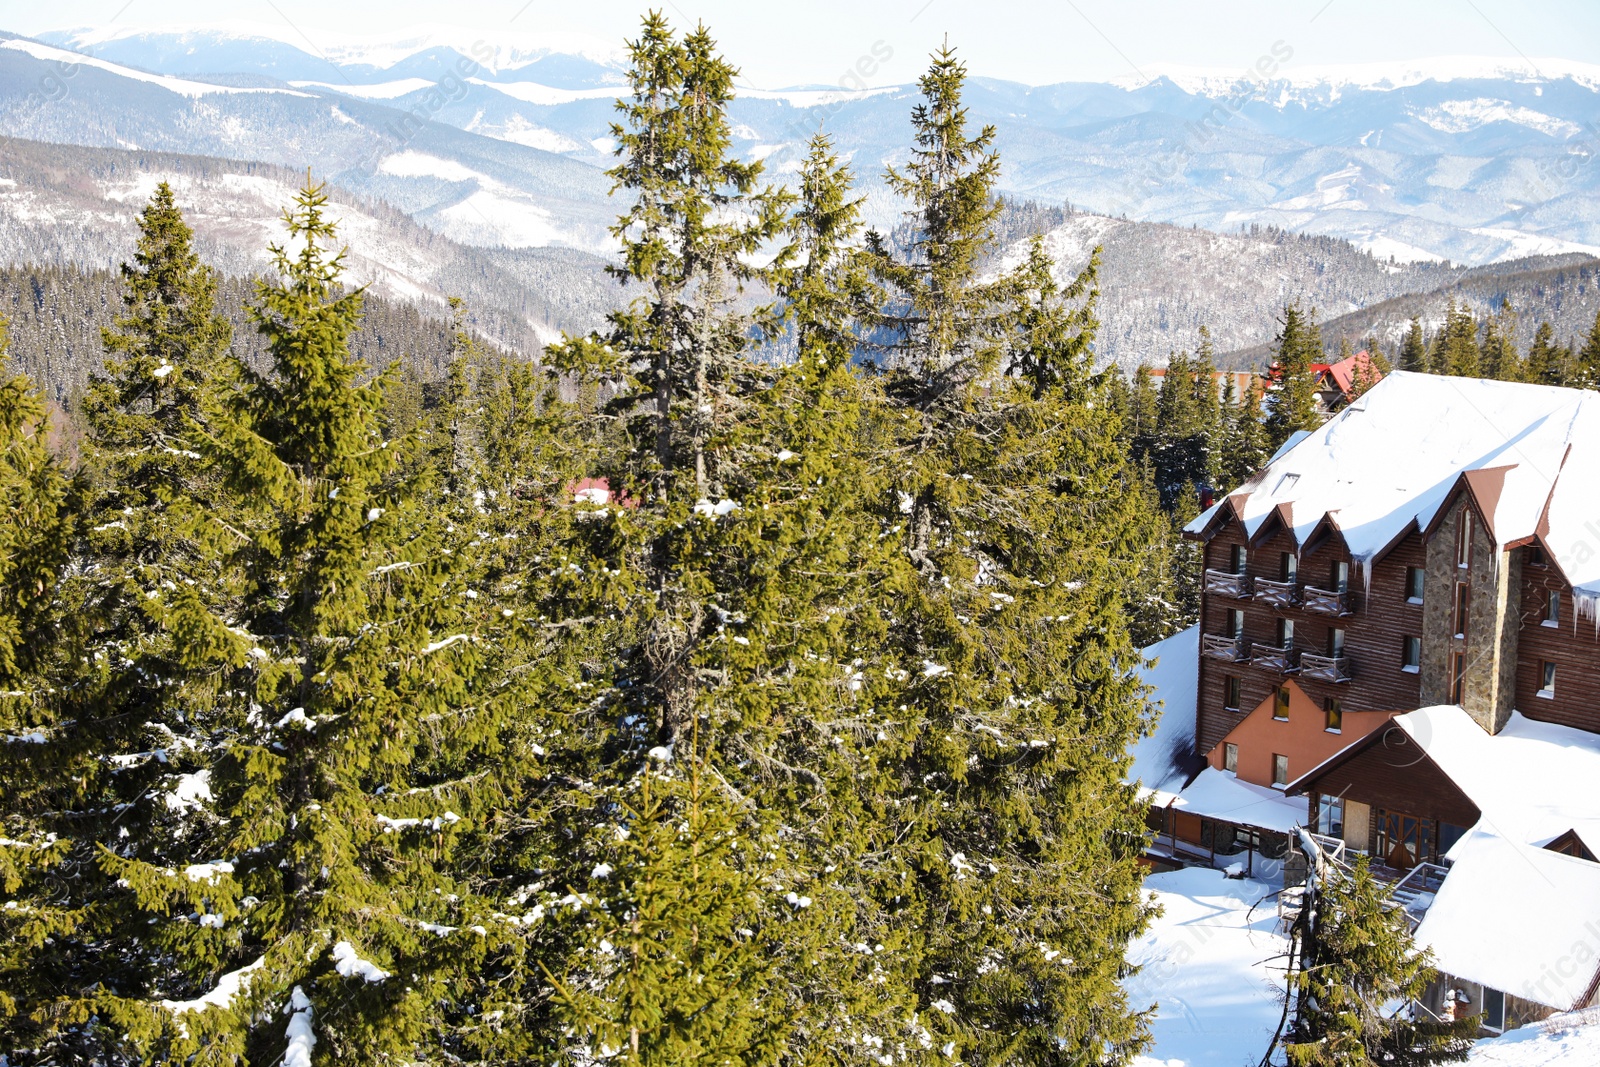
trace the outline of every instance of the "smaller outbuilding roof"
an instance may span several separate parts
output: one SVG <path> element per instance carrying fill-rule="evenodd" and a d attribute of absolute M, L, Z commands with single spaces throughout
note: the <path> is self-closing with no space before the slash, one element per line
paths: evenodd
<path fill-rule="evenodd" d="M 1594 994 L 1600 974 L 1600 865 L 1477 831 L 1457 842 L 1455 861 L 1415 934 L 1418 945 L 1432 950 L 1436 967 L 1446 973 L 1560 1010 L 1583 1006 Z"/>

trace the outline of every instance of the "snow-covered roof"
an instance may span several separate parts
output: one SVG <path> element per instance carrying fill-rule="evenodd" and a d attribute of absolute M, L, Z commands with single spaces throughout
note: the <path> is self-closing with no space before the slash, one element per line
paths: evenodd
<path fill-rule="evenodd" d="M 1152 689 L 1149 700 L 1160 702 L 1162 710 L 1154 732 L 1136 742 L 1132 750 L 1134 761 L 1128 773 L 1129 781 L 1137 782 L 1154 794 L 1156 803 L 1165 804 L 1180 790 L 1198 763 L 1194 755 L 1194 740 L 1196 723 L 1200 626 L 1196 625 L 1142 650 L 1144 657 L 1157 663 L 1142 672 L 1143 681 Z"/>
<path fill-rule="evenodd" d="M 1240 780 L 1234 774 L 1207 766 L 1171 803 L 1174 808 L 1210 818 L 1289 834 L 1307 821 L 1307 805 L 1304 798 L 1290 798 L 1280 789 L 1260 786 Z"/>
<path fill-rule="evenodd" d="M 1600 864 L 1529 846 L 1491 834 L 1473 832 L 1458 843 L 1455 862 L 1416 932 L 1417 944 L 1433 949 L 1435 966 L 1447 973 L 1561 1010 L 1579 1006 L 1593 990 L 1600 958 Z"/>
<path fill-rule="evenodd" d="M 1326 423 L 1290 444 L 1224 503 L 1253 537 L 1274 514 L 1284 519 L 1295 541 L 1303 545 L 1326 517 L 1338 528 L 1358 565 L 1367 566 L 1414 526 L 1426 530 L 1464 474 L 1498 545 L 1504 547 L 1538 537 L 1578 595 L 1581 611 L 1592 616 L 1600 596 L 1600 496 L 1591 489 L 1600 464 L 1600 392 L 1395 371 Z M 1185 527 L 1188 533 L 1202 535 L 1217 515 L 1213 511 Z"/>
<path fill-rule="evenodd" d="M 1476 829 L 1531 846 L 1542 846 L 1572 829 L 1587 841 L 1600 833 L 1600 739 L 1599 735 L 1559 725 L 1535 721 L 1515 712 L 1499 734 L 1489 735 L 1465 712 L 1457 706 L 1435 706 L 1397 716 L 1394 720 L 1480 809 L 1482 815 Z"/>
<path fill-rule="evenodd" d="M 1544 846 L 1573 829 L 1585 843 L 1600 839 L 1600 792 L 1593 784 L 1600 781 L 1600 734 L 1533 720 L 1514 711 L 1499 734 L 1490 735 L 1458 705 L 1438 705 L 1397 715 L 1390 722 L 1408 735 L 1482 813 L 1474 829 L 1534 846 Z M 1298 777 L 1287 789 L 1292 794 L 1300 793 L 1332 764 L 1352 757 L 1360 746 L 1381 741 L 1377 731 Z"/>

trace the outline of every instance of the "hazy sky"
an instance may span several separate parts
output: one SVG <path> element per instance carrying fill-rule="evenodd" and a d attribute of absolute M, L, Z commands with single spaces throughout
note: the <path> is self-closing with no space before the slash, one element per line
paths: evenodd
<path fill-rule="evenodd" d="M 754 0 L 655 0 L 680 25 L 699 19 L 709 24 L 748 85 L 764 89 L 803 83 L 831 83 L 876 46 L 893 54 L 872 79 L 876 85 L 913 79 L 927 54 L 947 32 L 977 74 L 1041 84 L 1071 80 L 1098 80 L 1175 64 L 1241 71 L 1280 41 L 1292 48 L 1295 67 L 1451 55 L 1551 57 L 1600 63 L 1600 3 L 1595 0 L 1184 0 L 819 0 L 778 4 Z M 477 30 L 576 31 L 613 43 L 631 34 L 646 0 L 84 0 L 0 0 L 0 28 L 25 33 L 76 26 L 165 24 L 239 19 L 292 28 L 315 44 L 320 34 L 388 34 L 411 23 L 450 22 Z"/>

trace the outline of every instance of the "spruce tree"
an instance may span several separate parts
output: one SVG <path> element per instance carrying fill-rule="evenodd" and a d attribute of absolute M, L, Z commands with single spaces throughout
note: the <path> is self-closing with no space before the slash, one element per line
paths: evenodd
<path fill-rule="evenodd" d="M 1481 356 L 1477 341 L 1477 325 L 1469 309 L 1463 304 L 1458 306 L 1452 297 L 1448 303 L 1444 325 L 1435 340 L 1429 360 L 1437 373 L 1454 376 L 1479 377 L 1482 373 Z"/>
<path fill-rule="evenodd" d="M 1296 936 L 1299 956 L 1290 972 L 1290 986 L 1296 1013 L 1282 1042 L 1290 1067 L 1417 1067 L 1465 1060 L 1478 1030 L 1478 1018 L 1466 1017 L 1449 1022 L 1413 1018 L 1407 1005 L 1420 999 L 1437 976 L 1427 953 L 1416 950 L 1406 913 L 1387 899 L 1385 888 L 1373 875 L 1363 855 L 1349 871 L 1330 865 L 1316 876 L 1316 892 Z"/>
<path fill-rule="evenodd" d="M 290 1039 L 314 1041 L 319 1060 L 357 1062 L 416 1054 L 498 927 L 481 937 L 458 929 L 486 917 L 459 873 L 455 844 L 479 813 L 459 771 L 493 745 L 488 702 L 473 699 L 479 621 L 493 607 L 460 583 L 460 561 L 426 513 L 423 496 L 401 457 L 415 442 L 384 439 L 380 427 L 393 368 L 373 377 L 347 346 L 359 319 L 362 293 L 343 289 L 325 191 L 309 182 L 284 220 L 298 251 L 272 246 L 279 280 L 260 283 L 252 315 L 273 359 L 268 372 L 250 375 L 206 432 L 203 448 L 224 473 L 231 537 L 201 561 L 228 577 L 230 596 L 217 604 L 180 586 L 153 591 L 184 635 L 182 666 L 216 678 L 204 788 L 189 789 L 184 858 L 102 850 L 101 863 L 145 917 L 145 936 L 169 953 L 170 964 L 139 997 L 124 993 L 104 1006 L 150 1063 L 186 1062 L 203 1050 L 218 1063 L 281 1057 Z"/>
<path fill-rule="evenodd" d="M 67 1023 L 53 1038 L 85 1055 L 116 1055 L 129 1039 L 129 1028 L 106 1024 L 173 968 L 173 944 L 118 882 L 117 862 L 134 859 L 164 870 L 181 863 L 207 825 L 201 799 L 207 792 L 223 677 L 209 657 L 220 628 L 203 621 L 231 595 L 229 577 L 214 564 L 218 553 L 235 535 L 218 468 L 202 454 L 204 433 L 234 372 L 226 349 L 230 330 L 215 305 L 215 276 L 200 263 L 170 189 L 163 184 L 139 217 L 140 236 L 134 259 L 122 270 L 122 315 L 102 334 L 108 360 L 84 397 L 86 510 L 73 550 L 78 562 L 56 593 L 69 608 L 41 646 L 57 648 L 49 710 L 57 722 L 37 764 L 38 801 L 53 814 L 54 832 L 76 877 L 56 887 L 51 905 L 72 921 L 59 930 L 35 968 L 40 987 L 58 991 L 53 1004 L 38 1003 L 35 1014 Z"/>
<path fill-rule="evenodd" d="M 614 713 L 604 761 L 592 775 L 597 800 L 579 845 L 584 896 L 566 921 L 573 926 L 569 951 L 550 968 L 570 1055 L 618 1055 L 631 1064 L 679 1063 L 702 1056 L 757 1064 L 774 1062 L 786 1047 L 793 1016 L 761 1007 L 785 999 L 772 976 L 798 909 L 771 889 L 780 879 L 797 901 L 811 868 L 787 878 L 772 808 L 754 802 L 743 764 L 773 725 L 764 656 L 774 654 L 753 624 L 768 623 L 776 606 L 762 594 L 776 577 L 772 478 L 788 473 L 773 450 L 747 438 L 746 421 L 759 409 L 762 372 L 746 358 L 751 328 L 768 313 L 745 314 L 734 304 L 741 284 L 757 275 L 746 259 L 783 230 L 787 197 L 757 187 L 762 167 L 733 159 L 727 107 L 735 74 L 703 26 L 679 40 L 661 16 L 650 14 L 631 49 L 630 97 L 619 102 L 617 185 L 636 197 L 613 231 L 624 246 L 618 275 L 644 290 L 641 298 L 614 314 L 607 334 L 557 346 L 555 360 L 586 378 L 625 382 L 609 409 L 629 427 L 630 439 L 605 474 L 637 505 L 619 513 L 615 567 L 623 577 L 608 608 L 620 621 L 617 650 L 597 680 Z"/>
<path fill-rule="evenodd" d="M 1321 421 L 1316 408 L 1315 378 L 1310 366 L 1321 354 L 1320 334 L 1314 322 L 1314 312 L 1308 317 L 1295 302 L 1285 306 L 1281 330 L 1275 341 L 1272 388 L 1269 394 L 1269 410 L 1264 424 L 1272 447 L 1279 447 L 1297 431 L 1314 429 Z"/>
<path fill-rule="evenodd" d="M 1142 1033 L 1116 985 L 1126 938 L 1145 921 L 1130 844 L 1142 815 L 1121 779 L 1127 742 L 1141 730 L 1142 700 L 1122 666 L 1134 652 L 1126 626 L 1135 558 L 1160 537 L 1166 521 L 1137 490 L 1139 479 L 1119 444 L 1124 433 L 1095 389 L 1073 402 L 1053 382 L 1085 380 L 1087 369 L 1051 362 L 1088 360 L 1088 337 L 1027 352 L 1029 334 L 1006 338 L 1006 327 L 1040 310 L 1029 273 L 980 282 L 976 269 L 996 207 L 992 129 L 969 135 L 961 93 L 965 70 L 948 49 L 941 49 L 921 81 L 912 161 L 888 179 L 910 204 L 904 252 L 869 238 L 868 257 L 892 301 L 882 323 L 898 361 L 886 384 L 895 436 L 879 446 L 894 492 L 878 505 L 901 553 L 900 572 L 881 593 L 892 686 L 873 695 L 883 723 L 882 759 L 896 789 L 885 798 L 897 845 L 889 858 L 902 871 L 894 926 L 905 940 L 933 1046 L 974 1063 L 1120 1060 L 1138 1049 Z M 1068 332 L 1087 334 L 1087 319 Z"/>
<path fill-rule="evenodd" d="M 1433 369 L 1419 316 L 1413 316 L 1400 352 L 1399 361 L 1399 370 L 1429 374 Z"/>
<path fill-rule="evenodd" d="M 1538 384 L 1561 386 L 1568 384 L 1571 360 L 1571 351 L 1555 341 L 1553 329 L 1548 321 L 1543 321 L 1538 327 L 1523 365 L 1526 380 Z"/>
<path fill-rule="evenodd" d="M 47 408 L 30 380 L 17 374 L 0 384 L 0 500 L 8 520 L 0 526 L 0 738 L 0 771 L 6 783 L 4 811 L 0 815 L 0 891 L 8 902 L 0 912 L 0 1042 L 17 1064 L 93 1058 L 118 1045 L 116 1032 L 103 1033 L 92 1012 L 79 1009 L 62 989 L 59 942 L 74 937 L 86 920 L 80 896 L 69 889 L 76 877 L 74 843 L 57 811 L 70 792 L 59 788 L 59 733 L 63 725 L 55 688 L 77 649 L 55 636 L 70 619 L 58 588 L 79 518 L 78 484 L 50 451 Z M 6 356 L 5 320 L 0 318 L 0 357 Z M 82 970 L 73 976 L 90 985 L 94 981 Z M 115 962 L 103 956 L 99 962 L 109 970 Z"/>
<path fill-rule="evenodd" d="M 1597 313 L 1596 319 L 1582 346 L 1576 354 L 1573 377 L 1570 384 L 1577 388 L 1600 389 L 1600 313 Z"/>
<path fill-rule="evenodd" d="M 1482 374 L 1490 378 L 1505 381 L 1524 381 L 1525 370 L 1515 346 L 1516 317 L 1508 299 L 1503 302 L 1499 311 L 1486 317 L 1483 328 L 1483 337 L 1480 350 Z"/>

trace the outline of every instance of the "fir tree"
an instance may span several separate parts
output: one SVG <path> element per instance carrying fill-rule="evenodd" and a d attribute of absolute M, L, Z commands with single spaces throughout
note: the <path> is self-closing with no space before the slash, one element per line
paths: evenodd
<path fill-rule="evenodd" d="M 897 378 L 891 387 L 908 394 L 917 410 L 926 410 L 958 386 L 993 373 L 1000 356 L 999 337 L 1010 281 L 979 282 L 980 254 L 992 238 L 992 227 L 1003 206 L 993 191 L 1000 170 L 992 125 L 969 135 L 966 108 L 960 101 L 967 71 L 946 44 L 919 80 L 921 99 L 913 108 L 914 144 L 909 162 L 902 168 L 888 167 L 884 180 L 894 194 L 910 203 L 911 245 L 899 256 L 875 230 L 867 235 L 867 261 L 892 300 L 880 321 L 896 338 L 890 349 Z"/>
<path fill-rule="evenodd" d="M 482 703 L 468 698 L 476 668 L 476 619 L 489 608 L 457 587 L 459 561 L 425 517 L 419 487 L 402 476 L 411 442 L 384 440 L 380 431 L 390 373 L 369 377 L 346 343 L 359 318 L 362 293 L 344 291 L 323 189 L 308 183 L 284 219 L 300 250 L 272 247 L 280 280 L 260 283 L 253 316 L 273 358 L 268 373 L 244 375 L 243 387 L 207 430 L 205 450 L 225 473 L 232 538 L 209 563 L 238 578 L 220 605 L 176 588 L 155 591 L 186 638 L 183 666 L 218 677 L 205 789 L 190 790 L 186 864 L 175 878 L 171 858 L 103 851 L 101 863 L 147 917 L 146 935 L 170 954 L 171 964 L 141 997 L 119 996 L 106 1007 L 152 1063 L 184 1062 L 203 1049 L 219 1062 L 275 1058 L 290 1038 L 314 1039 L 320 1057 L 351 1062 L 413 1054 L 493 934 L 442 947 L 439 940 L 482 914 L 456 871 L 455 843 L 477 813 L 456 772 L 489 745 Z"/>
<path fill-rule="evenodd" d="M 1427 952 L 1416 950 L 1405 912 L 1391 903 L 1362 856 L 1351 871 L 1329 866 L 1316 875 L 1316 891 L 1296 938 L 1299 954 L 1289 976 L 1296 1014 L 1282 1044 L 1291 1067 L 1378 1067 L 1382 1065 L 1419 1066 L 1464 1061 L 1479 1028 L 1476 1016 L 1448 1022 L 1412 1018 L 1406 1005 L 1419 1000 L 1436 977 Z"/>
<path fill-rule="evenodd" d="M 1030 336 L 1005 337 L 1008 324 L 1031 319 L 1040 306 L 1028 273 L 980 283 L 976 270 L 996 207 L 992 130 L 968 135 L 961 97 L 964 68 L 942 48 L 921 81 L 912 162 L 889 179 L 910 204 L 904 253 L 869 238 L 868 255 L 892 302 L 882 321 L 901 369 L 887 383 L 894 436 L 878 446 L 895 492 L 878 506 L 900 552 L 899 571 L 880 594 L 891 656 L 886 689 L 868 690 L 884 718 L 881 761 L 893 784 L 883 803 L 897 843 L 887 860 L 899 868 L 895 921 L 934 1048 L 974 1063 L 1131 1056 L 1142 1036 L 1116 982 L 1124 940 L 1145 921 L 1126 833 L 1139 823 L 1138 807 L 1121 782 L 1124 745 L 1141 727 L 1141 700 L 1120 666 L 1134 650 L 1124 621 L 1135 600 L 1135 561 L 1166 528 L 1121 449 L 1122 430 L 1095 388 L 1073 402 L 1055 382 L 1087 380 L 1087 367 L 1046 369 L 1048 360 L 1088 360 L 1088 336 L 1027 351 Z M 1085 898 L 1078 873 L 1089 869 L 1104 891 Z M 998 374 L 1007 350 L 1027 379 Z M 1068 332 L 1087 334 L 1087 319 Z"/>
<path fill-rule="evenodd" d="M 0 913 L 0 1041 L 18 1063 L 89 1059 L 118 1046 L 118 1034 L 102 1032 L 94 1015 L 63 990 L 60 941 L 74 938 L 86 920 L 80 895 L 69 890 L 75 876 L 73 839 L 59 833 L 66 828 L 56 809 L 71 792 L 51 787 L 61 780 L 56 749 L 62 722 L 54 692 L 62 661 L 75 657 L 54 635 L 68 619 L 58 589 L 78 519 L 77 485 L 49 450 L 46 406 L 27 377 L 15 376 L 0 384 L 0 499 L 8 519 L 0 528 L 0 737 L 0 770 L 7 784 L 0 833 L 0 889 L 8 904 Z M 0 318 L 0 357 L 5 356 L 5 320 Z"/>
<path fill-rule="evenodd" d="M 1265 421 L 1265 428 L 1272 446 L 1279 446 L 1297 431 L 1314 429 L 1321 421 L 1316 407 L 1315 378 L 1310 366 L 1321 354 L 1320 334 L 1314 320 L 1314 313 L 1306 316 L 1296 303 L 1285 305 L 1281 331 L 1275 340 L 1275 357 L 1272 370 L 1273 386 L 1269 396 L 1269 411 Z"/>
<path fill-rule="evenodd" d="M 1578 388 L 1591 389 L 1600 389 L 1600 313 L 1597 313 L 1596 319 L 1580 350 L 1576 354 L 1571 385 Z"/>
<path fill-rule="evenodd" d="M 619 275 L 645 290 L 632 306 L 613 314 L 607 335 L 558 346 L 555 359 L 588 378 L 618 378 L 627 384 L 609 408 L 630 426 L 631 440 L 607 475 L 638 504 L 621 519 L 615 566 L 624 577 L 610 606 L 621 648 L 603 674 L 603 692 L 616 703 L 607 757 L 592 776 L 598 796 L 578 854 L 593 861 L 568 954 L 551 969 L 572 1056 L 616 1049 L 629 1063 L 676 1063 L 703 1055 L 760 1064 L 783 1052 L 792 1017 L 763 1014 L 763 999 L 784 999 L 771 985 L 774 951 L 789 913 L 767 888 L 771 867 L 758 859 L 777 848 L 767 809 L 748 800 L 737 754 L 769 728 L 772 705 L 749 675 L 764 646 L 746 626 L 773 610 L 750 582 L 771 567 L 767 478 L 783 472 L 769 449 L 759 461 L 746 448 L 745 422 L 759 407 L 760 378 L 746 356 L 753 319 L 772 325 L 765 309 L 746 316 L 733 303 L 740 285 L 755 275 L 745 259 L 783 231 L 787 197 L 757 187 L 762 167 L 733 159 L 727 111 L 735 74 L 703 26 L 679 40 L 659 15 L 651 14 L 631 48 L 630 97 L 618 103 L 624 119 L 614 127 L 620 161 L 610 176 L 637 197 L 613 230 L 624 247 Z M 847 210 L 821 195 L 806 206 L 816 216 Z M 825 303 L 822 278 L 814 278 L 797 299 Z M 825 161 L 813 160 L 814 191 L 828 187 Z"/>
<path fill-rule="evenodd" d="M 1485 319 L 1481 347 L 1481 363 L 1483 375 L 1490 378 L 1505 381 L 1524 381 L 1525 370 L 1515 347 L 1516 317 L 1508 298 L 1498 311 Z"/>
<path fill-rule="evenodd" d="M 1445 322 L 1434 344 L 1429 360 L 1436 372 L 1452 376 L 1479 377 L 1482 373 L 1481 357 L 1477 341 L 1477 325 L 1469 309 L 1464 304 L 1458 306 L 1452 297 L 1447 307 Z"/>
<path fill-rule="evenodd" d="M 1411 320 L 1399 357 L 1399 370 L 1429 374 L 1433 369 L 1419 316 L 1414 316 Z"/>
<path fill-rule="evenodd" d="M 1548 320 L 1540 323 L 1523 364 L 1525 379 L 1536 384 L 1553 385 L 1563 385 L 1567 383 L 1571 352 L 1555 341 L 1553 330 Z"/>

